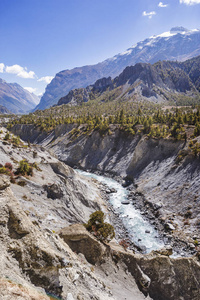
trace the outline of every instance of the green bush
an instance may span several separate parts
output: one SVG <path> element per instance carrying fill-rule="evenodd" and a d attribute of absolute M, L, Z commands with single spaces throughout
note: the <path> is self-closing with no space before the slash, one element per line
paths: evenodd
<path fill-rule="evenodd" d="M 7 132 L 4 138 L 4 140 L 9 140 L 10 138 L 10 134 L 8 133 Z"/>
<path fill-rule="evenodd" d="M 31 176 L 33 175 L 33 168 L 26 160 L 22 160 L 19 162 L 19 166 L 16 172 L 16 174 L 22 175 L 26 175 Z"/>
<path fill-rule="evenodd" d="M 96 238 L 102 241 L 108 242 L 109 241 L 113 238 L 115 237 L 114 227 L 111 224 L 104 222 L 104 213 L 101 211 L 96 211 L 90 215 L 90 219 L 89 219 L 88 223 L 84 224 L 87 230 L 96 236 Z"/>
<path fill-rule="evenodd" d="M 12 143 L 18 146 L 20 143 L 20 139 L 18 135 L 17 137 L 13 136 L 12 139 Z"/>

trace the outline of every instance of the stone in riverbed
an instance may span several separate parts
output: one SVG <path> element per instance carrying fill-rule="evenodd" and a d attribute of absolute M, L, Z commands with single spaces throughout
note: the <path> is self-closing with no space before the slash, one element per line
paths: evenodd
<path fill-rule="evenodd" d="M 171 246 L 169 245 L 167 245 L 167 246 L 159 250 L 158 250 L 154 252 L 158 253 L 162 255 L 169 256 L 173 254 L 173 251 Z"/>
<path fill-rule="evenodd" d="M 176 229 L 175 228 L 171 223 L 165 223 L 165 229 L 172 231 Z"/>
<path fill-rule="evenodd" d="M 130 201 L 126 200 L 124 201 L 122 201 L 121 204 L 126 205 L 130 204 Z"/>
<path fill-rule="evenodd" d="M 192 243 L 190 243 L 189 246 L 191 250 L 195 249 L 195 245 Z"/>

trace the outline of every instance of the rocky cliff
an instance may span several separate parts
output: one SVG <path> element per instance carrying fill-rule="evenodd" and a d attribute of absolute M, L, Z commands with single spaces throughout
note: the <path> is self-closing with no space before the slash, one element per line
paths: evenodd
<path fill-rule="evenodd" d="M 131 274 L 135 279 L 140 289 L 147 297 L 148 293 L 150 297 L 155 300 L 175 300 L 173 299 L 182 300 L 191 300 L 189 299 L 198 300 L 199 298 L 200 287 L 198 282 L 200 274 L 200 262 L 197 255 L 189 258 L 179 258 L 175 259 L 171 258 L 167 255 L 163 255 L 153 252 L 147 255 L 134 254 L 129 251 L 125 250 L 120 246 L 115 243 L 110 243 L 109 245 L 99 246 L 99 252 L 95 251 L 94 252 L 97 241 L 85 229 L 82 225 L 75 224 L 67 228 L 62 229 L 59 234 L 70 246 L 74 250 L 85 255 L 85 258 L 89 254 L 89 259 L 92 257 L 99 265 L 102 270 L 105 274 L 112 265 L 111 260 L 115 262 L 117 269 L 123 263 L 127 269 L 126 277 Z M 106 261 L 102 262 L 102 257 L 107 256 Z M 137 299 L 132 295 L 132 299 Z M 88 245 L 90 245 L 90 249 L 88 249 Z"/>

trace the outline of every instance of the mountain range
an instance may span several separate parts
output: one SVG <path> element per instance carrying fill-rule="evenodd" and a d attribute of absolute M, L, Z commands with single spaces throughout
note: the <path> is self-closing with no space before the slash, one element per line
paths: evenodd
<path fill-rule="evenodd" d="M 39 98 L 34 94 L 29 92 L 18 84 L 16 83 L 8 83 L 4 80 L 0 79 L 0 105 L 4 106 L 5 107 L 10 111 L 17 114 L 26 113 L 34 109 L 37 104 L 38 104 L 39 100 Z"/>
<path fill-rule="evenodd" d="M 169 31 L 156 36 L 152 36 L 127 49 L 126 51 L 95 65 L 90 65 L 62 71 L 56 74 L 55 78 L 51 82 L 46 88 L 46 90 L 35 110 L 47 108 L 57 103 L 60 98 L 68 94 L 69 91 L 76 88 L 83 88 L 94 83 L 97 79 L 110 76 L 113 78 L 117 76 L 128 66 L 132 66 L 138 63 L 154 63 L 160 60 L 184 61 L 195 56 L 200 55 L 200 30 L 196 29 L 192 30 L 188 30 L 182 27 L 174 27 Z"/>
<path fill-rule="evenodd" d="M 96 81 L 94 85 L 91 85 L 85 88 L 71 90 L 66 96 L 61 98 L 58 102 L 58 105 L 67 104 L 72 106 L 97 99 L 102 102 L 118 99 L 120 99 L 124 101 L 137 99 L 138 100 L 148 100 L 157 103 L 169 101 L 179 104 L 187 104 L 192 103 L 196 100 L 200 101 L 200 56 L 183 62 L 165 61 L 160 61 L 154 64 L 144 63 L 138 63 L 134 66 L 126 67 L 123 72 L 112 80 L 111 77 L 105 78 L 105 77 Z"/>

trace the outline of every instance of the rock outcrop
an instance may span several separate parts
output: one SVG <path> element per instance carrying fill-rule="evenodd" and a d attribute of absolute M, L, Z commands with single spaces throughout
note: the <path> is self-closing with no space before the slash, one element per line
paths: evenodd
<path fill-rule="evenodd" d="M 59 234 L 70 247 L 74 252 L 83 254 L 89 263 L 94 264 L 94 265 L 100 261 L 105 253 L 106 250 L 102 243 L 101 243 L 94 238 L 86 229 L 83 225 L 75 224 L 68 227 L 64 228 L 60 230 L 58 234 Z"/>
<path fill-rule="evenodd" d="M 104 253 L 104 259 L 110 255 L 115 262 L 115 263 L 120 264 L 124 263 L 129 271 L 135 279 L 138 285 L 138 286 L 145 295 L 149 294 L 152 299 L 157 300 L 175 300 L 173 299 L 182 300 L 198 300 L 200 291 L 199 279 L 200 277 L 200 262 L 197 255 L 189 258 L 170 258 L 168 255 L 172 253 L 162 251 L 158 255 L 155 251 L 147 255 L 133 254 L 129 251 L 124 251 L 119 245 L 112 243 L 106 246 L 106 251 L 100 247 L 98 252 L 95 251 L 95 259 L 93 251 L 98 242 L 80 225 L 77 224 L 61 230 L 60 235 L 67 243 L 73 251 L 84 254 L 87 260 L 94 258 L 94 262 L 101 265 Z"/>

